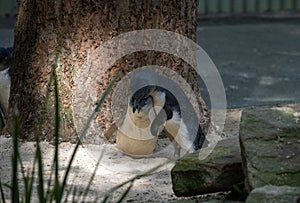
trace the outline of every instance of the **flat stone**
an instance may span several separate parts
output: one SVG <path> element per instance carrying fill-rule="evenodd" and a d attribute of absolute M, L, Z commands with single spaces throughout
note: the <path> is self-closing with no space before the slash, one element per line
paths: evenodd
<path fill-rule="evenodd" d="M 243 163 L 243 169 L 246 177 L 245 184 L 246 191 L 249 192 L 253 189 L 267 185 L 273 185 L 282 186 L 284 185 L 296 187 L 300 187 L 300 104 L 295 104 L 291 105 L 270 107 L 255 107 L 245 109 L 242 114 L 240 130 L 240 139 Z"/>
<path fill-rule="evenodd" d="M 300 187 L 280 186 L 266 185 L 266 186 L 258 188 L 256 188 L 251 192 L 246 200 L 246 203 L 267 203 L 271 202 L 282 203 L 298 203 L 300 200 Z"/>
<path fill-rule="evenodd" d="M 173 190 L 176 196 L 191 196 L 222 191 L 231 190 L 233 185 L 240 183 L 244 180 L 244 176 L 242 170 L 240 151 L 240 149 L 237 136 L 231 138 L 220 141 L 209 156 L 203 160 L 199 160 L 197 152 L 185 156 L 177 162 L 171 172 L 172 181 L 173 185 Z M 204 149 L 210 150 L 208 148 Z"/>

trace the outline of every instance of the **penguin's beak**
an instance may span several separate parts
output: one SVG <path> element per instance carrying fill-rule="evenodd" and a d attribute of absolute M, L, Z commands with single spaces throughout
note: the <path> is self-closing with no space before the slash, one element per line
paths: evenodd
<path fill-rule="evenodd" d="M 137 108 L 133 107 L 133 113 L 135 113 L 136 109 Z"/>
<path fill-rule="evenodd" d="M 138 113 L 139 113 L 141 109 L 141 107 L 137 101 L 134 101 L 133 106 L 133 112 L 134 114 L 136 110 Z"/>

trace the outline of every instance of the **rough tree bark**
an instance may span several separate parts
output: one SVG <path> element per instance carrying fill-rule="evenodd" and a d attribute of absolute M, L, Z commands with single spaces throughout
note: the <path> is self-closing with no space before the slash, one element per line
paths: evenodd
<path fill-rule="evenodd" d="M 118 35 L 129 31 L 154 28 L 172 31 L 183 35 L 195 41 L 196 37 L 196 20 L 197 0 L 177 0 L 173 1 L 163 0 L 150 0 L 146 1 L 126 0 L 97 1 L 69 0 L 54 1 L 50 0 L 20 0 L 15 28 L 14 63 L 12 79 L 12 92 L 10 100 L 10 118 L 16 108 L 20 113 L 22 137 L 31 140 L 38 134 L 42 139 L 50 140 L 53 138 L 54 120 L 53 86 L 51 86 L 51 74 L 55 56 L 58 50 L 60 51 L 59 58 L 59 65 L 56 69 L 59 85 L 62 140 L 74 141 L 77 137 L 72 116 L 72 102 L 75 85 L 74 76 L 80 69 L 86 59 L 89 50 L 96 49 L 104 42 Z M 148 51 L 128 55 L 117 61 L 114 66 L 101 76 L 103 82 L 98 86 L 100 95 L 112 79 L 111 73 L 121 69 L 124 74 L 134 69 L 145 65 L 156 64 L 166 66 L 178 72 L 191 86 L 198 98 L 199 107 L 203 117 L 201 119 L 204 124 L 209 122 L 209 116 L 204 102 L 201 97 L 197 81 L 197 74 L 191 67 L 180 59 L 165 53 L 154 53 L 154 61 L 152 53 Z M 113 122 L 109 107 L 111 100 L 111 93 L 97 118 L 104 131 Z"/>

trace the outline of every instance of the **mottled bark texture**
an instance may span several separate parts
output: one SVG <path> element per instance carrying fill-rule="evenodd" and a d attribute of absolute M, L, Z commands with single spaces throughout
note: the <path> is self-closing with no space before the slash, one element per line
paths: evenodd
<path fill-rule="evenodd" d="M 12 79 L 12 93 L 10 101 L 11 105 L 10 113 L 17 108 L 20 113 L 22 137 L 31 140 L 37 135 L 44 139 L 49 140 L 53 139 L 54 120 L 53 83 L 51 83 L 51 73 L 57 48 L 60 47 L 59 63 L 56 71 L 58 78 L 60 98 L 61 134 L 61 139 L 73 141 L 77 138 L 73 122 L 72 113 L 72 102 L 75 85 L 74 77 L 86 59 L 88 50 L 96 49 L 104 42 L 115 36 L 129 31 L 154 28 L 172 31 L 183 35 L 195 41 L 196 37 L 196 11 L 197 5 L 196 0 L 177 0 L 173 1 L 157 0 L 140 1 L 132 0 L 120 0 L 102 1 L 90 0 L 86 1 L 80 0 L 64 0 L 60 1 L 46 0 L 19 0 L 19 6 L 17 20 L 15 27 L 14 68 Z M 178 72 L 191 86 L 197 96 L 203 117 L 201 119 L 204 124 L 209 122 L 209 115 L 200 94 L 197 84 L 197 74 L 191 67 L 180 59 L 165 53 L 156 53 L 148 51 L 131 54 L 122 58 L 102 76 L 102 82 L 99 86 L 99 96 L 112 79 L 111 74 L 116 71 L 121 70 L 124 74 L 138 67 L 154 64 L 166 66 Z M 112 122 L 112 116 L 109 108 L 111 101 L 111 94 L 110 94 L 97 118 L 105 131 Z"/>

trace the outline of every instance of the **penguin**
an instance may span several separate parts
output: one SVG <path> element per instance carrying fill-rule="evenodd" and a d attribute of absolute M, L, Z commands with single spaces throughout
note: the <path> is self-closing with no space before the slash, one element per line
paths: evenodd
<path fill-rule="evenodd" d="M 7 68 L 7 69 L 0 71 L 0 125 L 2 128 L 5 124 L 6 117 L 9 103 L 10 92 L 11 80 L 10 74 L 11 68 Z"/>
<path fill-rule="evenodd" d="M 12 47 L 6 48 L 4 48 L 0 47 L 0 127 L 2 128 L 5 124 L 6 117 L 8 108 L 8 104 L 10 95 L 11 77 L 11 73 L 12 69 L 10 66 L 12 62 L 12 51 L 13 51 Z"/>
<path fill-rule="evenodd" d="M 13 57 L 12 56 L 13 48 L 11 47 L 6 48 L 0 47 L 0 62 L 3 62 L 5 59 Z"/>
<path fill-rule="evenodd" d="M 194 152 L 202 147 L 205 140 L 205 135 L 202 130 L 201 126 L 199 125 L 196 137 L 191 136 L 186 125 L 187 121 L 182 118 L 180 106 L 175 96 L 169 91 L 165 88 L 153 85 L 148 85 L 138 90 L 131 96 L 130 101 L 130 105 L 132 110 L 134 114 L 146 113 L 142 110 L 147 109 L 154 107 L 160 107 L 156 117 L 151 126 L 151 130 L 153 135 L 155 135 L 159 128 L 163 127 L 167 135 L 174 145 L 175 150 L 174 152 L 174 156 L 177 160 L 180 156 L 181 149 L 189 153 Z"/>

